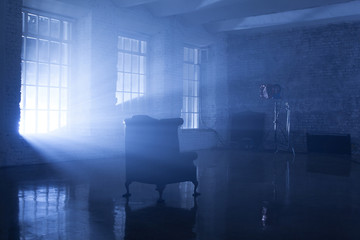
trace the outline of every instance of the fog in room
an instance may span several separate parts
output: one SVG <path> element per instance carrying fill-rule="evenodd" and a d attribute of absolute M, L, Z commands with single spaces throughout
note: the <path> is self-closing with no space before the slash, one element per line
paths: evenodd
<path fill-rule="evenodd" d="M 289 1 L 281 0 L 264 1 L 212 0 L 2 0 L 0 4 L 0 175 L 0 239 L 195 239 L 199 240 L 260 239 L 359 239 L 360 209 L 360 126 L 358 122 L 360 111 L 359 81 L 360 67 L 360 1 L 338 0 Z"/>

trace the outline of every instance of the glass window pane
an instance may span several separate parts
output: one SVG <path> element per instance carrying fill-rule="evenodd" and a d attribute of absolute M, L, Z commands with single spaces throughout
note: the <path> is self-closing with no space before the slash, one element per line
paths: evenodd
<path fill-rule="evenodd" d="M 59 109 L 59 88 L 50 88 L 50 109 L 57 110 Z"/>
<path fill-rule="evenodd" d="M 27 23 L 28 31 L 28 32 L 33 34 L 37 34 L 37 31 L 38 19 L 37 15 L 28 13 Z"/>
<path fill-rule="evenodd" d="M 123 102 L 123 93 L 121 92 L 116 92 L 117 103 L 115 104 L 119 105 L 117 104 L 122 104 Z"/>
<path fill-rule="evenodd" d="M 68 48 L 68 44 L 64 43 L 63 42 L 61 50 L 61 54 L 62 64 L 68 64 L 68 58 L 69 60 L 68 51 L 69 53 Z"/>
<path fill-rule="evenodd" d="M 47 40 L 39 39 L 39 61 L 44 62 L 48 62 L 49 60 L 49 42 Z"/>
<path fill-rule="evenodd" d="M 32 110 L 30 110 L 25 111 L 25 119 L 26 117 L 25 126 L 25 133 L 35 133 L 36 131 L 36 112 Z"/>
<path fill-rule="evenodd" d="M 48 112 L 46 111 L 38 111 L 37 122 L 37 132 L 40 133 L 46 133 L 48 130 Z"/>
<path fill-rule="evenodd" d="M 67 110 L 67 103 L 68 105 L 67 96 L 67 89 L 63 88 L 61 90 L 61 110 Z"/>
<path fill-rule="evenodd" d="M 66 40 L 70 40 L 70 23 L 66 21 L 64 21 L 63 24 L 63 39 Z"/>
<path fill-rule="evenodd" d="M 26 75 L 25 73 L 26 79 L 26 84 L 34 85 L 36 84 L 37 76 L 37 64 L 34 62 L 26 62 Z"/>
<path fill-rule="evenodd" d="M 40 63 L 39 66 L 39 74 L 38 85 L 46 86 L 50 83 L 48 83 L 49 75 L 49 65 L 47 64 Z"/>
<path fill-rule="evenodd" d="M 118 71 L 123 71 L 124 69 L 124 65 L 123 67 L 124 61 L 123 63 L 124 54 L 122 53 L 118 53 L 118 67 L 117 65 Z"/>
<path fill-rule="evenodd" d="M 195 74 L 194 76 L 195 70 L 195 66 L 192 64 L 188 64 L 189 70 L 188 75 L 189 73 L 188 78 L 190 80 L 195 80 Z"/>
<path fill-rule="evenodd" d="M 47 109 L 48 107 L 48 88 L 46 87 L 38 87 L 38 109 Z"/>
<path fill-rule="evenodd" d="M 183 78 L 185 79 L 189 79 L 189 64 L 184 63 L 183 66 Z"/>
<path fill-rule="evenodd" d="M 61 68 L 61 87 L 67 87 L 68 83 L 68 68 L 69 67 L 63 66 Z"/>
<path fill-rule="evenodd" d="M 36 87 L 34 86 L 26 86 L 25 91 L 26 91 L 25 94 L 26 98 L 25 99 L 26 108 L 29 109 L 35 109 L 36 107 Z"/>
<path fill-rule="evenodd" d="M 189 49 L 185 47 L 184 48 L 184 60 L 185 62 L 188 61 L 188 60 L 189 56 L 188 58 L 189 50 Z"/>
<path fill-rule="evenodd" d="M 188 96 L 189 94 L 188 88 L 189 89 L 188 85 L 188 81 L 186 80 L 184 80 L 183 83 L 183 94 L 184 96 Z"/>
<path fill-rule="evenodd" d="M 124 76 L 124 91 L 130 92 L 131 90 L 131 74 L 127 73 L 125 73 Z"/>
<path fill-rule="evenodd" d="M 50 27 L 51 37 L 56 38 L 60 38 L 60 21 L 55 19 L 51 19 L 50 23 Z"/>
<path fill-rule="evenodd" d="M 129 38 L 125 38 L 123 39 L 124 41 L 124 50 L 131 51 L 131 40 Z"/>
<path fill-rule="evenodd" d="M 193 101 L 194 107 L 193 105 L 193 110 L 194 112 L 198 112 L 199 111 L 198 106 L 198 98 L 194 98 Z"/>
<path fill-rule="evenodd" d="M 55 130 L 59 128 L 59 112 L 57 111 L 50 111 L 49 114 L 49 130 L 51 131 Z"/>
<path fill-rule="evenodd" d="M 142 74 L 145 74 L 146 70 L 146 58 L 144 56 L 140 56 L 140 71 L 138 71 Z"/>
<path fill-rule="evenodd" d="M 140 75 L 140 83 L 139 81 L 140 87 L 139 85 L 140 90 L 139 88 L 140 93 L 144 93 L 145 91 L 145 76 L 144 75 Z"/>
<path fill-rule="evenodd" d="M 132 73 L 139 73 L 139 56 L 135 55 L 132 55 L 132 65 L 131 63 L 132 69 Z"/>
<path fill-rule="evenodd" d="M 37 58 L 36 51 L 37 53 L 37 40 L 33 38 L 28 38 L 30 37 L 26 38 L 26 54 L 25 59 L 30 60 L 31 60 L 35 61 Z"/>
<path fill-rule="evenodd" d="M 124 79 L 124 74 L 120 72 L 118 72 L 117 85 L 117 91 L 123 91 L 124 89 L 124 82 L 123 77 Z"/>
<path fill-rule="evenodd" d="M 60 43 L 56 42 L 51 42 L 50 45 L 50 62 L 53 63 L 60 63 Z"/>
<path fill-rule="evenodd" d="M 22 48 L 21 55 L 21 59 L 25 59 L 25 39 L 23 35 L 22 38 Z"/>
<path fill-rule="evenodd" d="M 188 61 L 192 63 L 194 63 L 194 49 L 190 48 L 188 50 Z"/>
<path fill-rule="evenodd" d="M 62 127 L 63 127 L 67 125 L 67 112 L 65 111 L 61 111 L 60 122 L 61 120 L 60 125 Z"/>
<path fill-rule="evenodd" d="M 131 55 L 129 54 L 124 54 L 124 71 L 126 72 L 130 72 L 131 70 Z"/>
<path fill-rule="evenodd" d="M 124 93 L 124 102 L 127 102 L 131 100 L 131 94 L 129 93 Z"/>
<path fill-rule="evenodd" d="M 132 44 L 131 42 L 132 47 L 132 51 L 135 52 L 139 52 L 139 41 L 134 39 L 131 40 Z"/>
<path fill-rule="evenodd" d="M 199 114 L 197 113 L 195 114 L 194 115 L 194 120 L 193 118 L 194 124 L 194 128 L 199 128 Z"/>
<path fill-rule="evenodd" d="M 44 36 L 48 36 L 50 31 L 49 30 L 49 18 L 41 16 L 39 16 L 39 34 Z"/>
<path fill-rule="evenodd" d="M 131 92 L 135 93 L 134 92 L 138 93 L 139 91 L 139 75 L 137 74 L 132 74 L 132 81 L 131 79 L 132 85 Z"/>
<path fill-rule="evenodd" d="M 146 54 L 147 50 L 147 43 L 145 41 L 141 41 L 141 52 L 142 54 Z"/>
<path fill-rule="evenodd" d="M 60 78 L 60 67 L 57 65 L 51 65 L 50 68 L 50 86 L 59 86 Z"/>

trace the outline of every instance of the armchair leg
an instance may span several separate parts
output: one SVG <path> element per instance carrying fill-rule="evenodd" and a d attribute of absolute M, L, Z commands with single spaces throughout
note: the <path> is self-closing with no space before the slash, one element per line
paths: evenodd
<path fill-rule="evenodd" d="M 125 183 L 126 191 L 125 195 L 124 193 L 123 196 L 125 198 L 129 198 L 131 195 L 129 191 L 129 187 L 130 183 L 132 182 L 127 180 Z"/>
<path fill-rule="evenodd" d="M 158 203 L 163 203 L 164 201 L 162 197 L 163 191 L 165 189 L 165 185 L 157 185 L 156 191 L 157 190 L 159 192 L 159 196 Z"/>
<path fill-rule="evenodd" d="M 198 181 L 196 180 L 197 181 L 193 181 L 194 186 L 194 190 L 193 197 L 196 197 L 200 195 L 199 191 L 198 193 L 197 191 L 198 185 Z"/>

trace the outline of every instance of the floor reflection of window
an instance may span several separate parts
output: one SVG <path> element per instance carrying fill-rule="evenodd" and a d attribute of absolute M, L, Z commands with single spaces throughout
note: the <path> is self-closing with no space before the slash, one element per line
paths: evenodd
<path fill-rule="evenodd" d="M 117 100 L 117 105 L 136 99 L 140 97 L 144 96 L 145 92 L 146 74 L 147 50 L 147 42 L 139 39 L 130 38 L 119 36 L 118 39 L 118 64 L 117 69 L 118 73 L 117 82 L 116 96 Z"/>
<path fill-rule="evenodd" d="M 65 229 L 66 219 L 65 204 L 67 200 L 66 187 L 37 186 L 34 186 L 33 189 L 26 188 L 20 189 L 18 194 L 19 198 L 19 213 L 20 235 L 20 239 L 38 239 L 39 236 L 51 236 L 55 239 L 66 239 L 66 233 Z"/>
<path fill-rule="evenodd" d="M 21 100 L 20 105 L 21 111 L 21 115 L 19 132 L 23 134 L 32 133 L 46 133 L 60 128 L 66 126 L 67 122 L 68 87 L 70 68 L 71 30 L 73 25 L 70 21 L 57 17 L 31 12 L 24 10 L 22 14 L 23 21 L 22 52 Z"/>

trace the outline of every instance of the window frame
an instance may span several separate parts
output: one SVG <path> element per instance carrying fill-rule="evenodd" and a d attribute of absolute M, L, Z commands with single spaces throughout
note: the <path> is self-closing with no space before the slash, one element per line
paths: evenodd
<path fill-rule="evenodd" d="M 141 34 L 132 34 L 121 32 L 117 33 L 117 55 L 116 72 L 117 76 L 115 93 L 116 101 L 116 106 L 120 106 L 122 110 L 135 111 L 135 102 L 142 98 L 146 97 L 147 93 L 147 86 L 149 75 L 149 37 Z M 134 40 L 139 42 L 138 51 L 136 52 L 132 51 L 132 43 L 130 46 L 130 50 L 122 49 L 119 48 L 119 38 L 123 38 L 130 39 L 130 41 Z M 130 71 L 126 71 L 125 68 L 124 57 L 122 61 L 124 67 L 119 70 L 119 53 L 125 54 L 129 54 L 131 60 L 130 67 Z M 132 59 L 133 55 L 139 57 L 138 66 L 138 72 L 133 72 L 132 67 Z M 132 91 L 133 83 L 132 75 L 138 75 L 138 91 Z M 125 74 L 130 74 L 130 91 L 125 90 Z M 144 70 L 143 74 L 140 71 L 140 57 L 144 57 L 145 61 L 144 66 L 143 64 Z M 123 74 L 122 81 L 122 88 L 119 88 L 119 74 Z M 146 44 L 144 53 L 141 52 L 141 44 L 143 41 Z M 140 76 L 144 77 L 143 87 L 142 92 L 140 88 L 141 82 Z M 123 94 L 122 101 L 118 101 L 118 95 Z M 130 98 L 125 100 L 125 93 L 130 95 Z M 138 94 L 138 96 L 133 98 L 132 95 L 134 94 Z"/>
<path fill-rule="evenodd" d="M 183 58 L 182 63 L 183 67 L 182 82 L 182 103 L 181 116 L 184 120 L 184 124 L 182 125 L 182 129 L 190 130 L 199 129 L 201 128 L 201 93 L 201 80 L 202 76 L 201 71 L 201 54 L 202 50 L 200 47 L 193 45 L 185 44 L 183 47 Z M 197 57 L 195 59 L 195 54 L 194 52 L 193 61 L 190 61 L 186 56 L 186 49 L 191 49 L 197 53 Z M 189 65 L 194 66 L 194 79 L 190 78 L 190 71 Z M 193 83 L 195 87 L 195 94 L 189 94 L 190 91 L 194 91 L 194 89 L 190 87 L 190 83 Z M 191 102 L 193 103 L 190 109 L 189 105 Z M 196 68 L 198 69 L 197 72 L 198 74 L 196 78 Z M 190 97 L 194 100 L 189 101 Z M 185 72 L 187 72 L 187 77 L 185 76 Z"/>
<path fill-rule="evenodd" d="M 73 64 L 72 60 L 74 41 L 74 36 L 73 32 L 75 23 L 74 19 L 56 14 L 50 12 L 23 7 L 22 10 L 22 41 L 21 64 L 21 101 L 19 104 L 21 115 L 19 123 L 19 134 L 42 134 L 51 132 L 67 126 L 69 121 L 69 108 L 72 70 Z M 27 21 L 29 15 L 36 16 L 37 23 L 35 33 L 29 31 L 29 27 Z M 35 57 L 31 58 L 27 57 L 28 45 L 28 39 L 34 39 L 35 47 L 34 53 Z M 47 19 L 47 30 L 46 34 L 39 33 L 39 18 Z M 34 89 L 34 106 L 29 106 L 27 102 L 27 94 L 30 86 Z M 58 37 L 52 35 L 51 28 L 52 20 L 59 23 Z M 33 65 L 35 68 L 32 84 L 28 78 L 28 65 Z M 30 118 L 27 114 L 34 114 L 31 130 L 26 128 Z M 52 60 L 52 56 L 51 48 L 57 45 L 58 47 L 57 55 Z M 46 116 L 46 126 L 39 126 L 44 124 L 38 120 Z M 52 70 L 54 70 L 56 77 L 56 85 L 52 80 Z M 57 123 L 51 126 L 51 121 L 52 115 Z M 63 48 L 65 48 L 66 62 L 63 58 Z M 65 24 L 67 27 L 67 34 L 65 38 L 64 32 Z M 44 68 L 45 74 L 41 74 L 40 66 Z M 57 91 L 57 97 L 50 98 Z M 45 45 L 41 51 L 41 41 Z M 42 50 L 45 50 L 45 55 L 41 56 Z M 51 103 L 55 98 L 55 103 L 52 107 Z M 39 90 L 46 94 L 40 95 Z M 46 105 L 40 100 L 45 100 Z"/>

